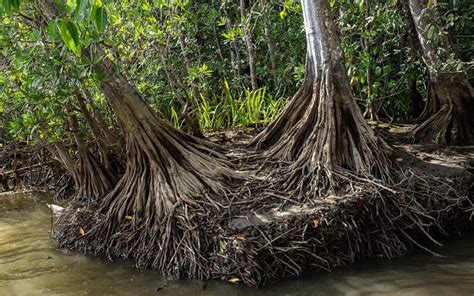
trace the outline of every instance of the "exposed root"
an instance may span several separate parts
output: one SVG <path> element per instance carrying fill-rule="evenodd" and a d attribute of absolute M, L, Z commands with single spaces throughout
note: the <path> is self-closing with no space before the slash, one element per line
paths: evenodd
<path fill-rule="evenodd" d="M 77 188 L 77 197 L 86 201 L 90 201 L 98 198 L 110 191 L 114 184 L 114 177 L 108 174 L 107 170 L 103 169 L 91 153 L 87 151 L 82 155 L 80 155 L 79 164 L 78 164 L 75 178 L 77 178 L 76 184 Z"/>
<path fill-rule="evenodd" d="M 101 211 L 99 204 L 83 207 L 79 204 L 74 204 L 68 208 L 57 225 L 56 232 L 61 247 L 73 248 L 80 251 L 116 258 L 132 258 L 138 267 L 147 267 L 155 269 L 165 276 L 175 278 L 186 278 L 238 280 L 248 285 L 257 286 L 285 277 L 297 275 L 309 270 L 329 270 L 337 266 L 351 263 L 360 258 L 380 257 L 390 259 L 404 255 L 417 248 L 436 254 L 431 251 L 431 245 L 439 243 L 436 238 L 466 225 L 474 213 L 473 197 L 466 185 L 472 184 L 472 175 L 463 171 L 450 174 L 449 178 L 431 175 L 409 168 L 404 168 L 391 176 L 397 176 L 392 185 L 345 172 L 333 172 L 334 179 L 341 185 L 337 195 L 326 194 L 317 197 L 309 191 L 300 199 L 294 197 L 301 191 L 281 191 L 275 182 L 280 180 L 262 178 L 245 184 L 218 198 L 216 194 L 204 194 L 191 203 L 174 203 L 165 218 L 157 222 L 143 214 L 118 219 L 117 211 Z M 138 186 L 129 191 L 139 194 Z"/>
<path fill-rule="evenodd" d="M 98 254 L 105 254 L 111 258 L 122 257 L 135 259 L 138 266 L 155 268 L 167 276 L 180 278 L 184 277 L 209 278 L 209 271 L 205 254 L 212 240 L 201 227 L 212 220 L 213 214 L 222 210 L 222 205 L 234 183 L 245 178 L 231 169 L 226 157 L 215 144 L 190 136 L 175 129 L 156 116 L 152 111 L 136 102 L 125 101 L 113 106 L 125 126 L 127 133 L 127 161 L 125 173 L 112 190 L 96 204 L 86 205 L 76 200 L 57 222 L 56 235 L 60 246 Z"/>
<path fill-rule="evenodd" d="M 469 82 L 462 73 L 438 73 L 431 77 L 429 95 L 428 101 L 422 116 L 426 120 L 413 130 L 412 134 L 415 141 L 419 143 L 435 143 L 443 145 L 458 145 L 458 146 L 474 144 L 474 120 L 472 115 L 474 111 L 474 91 Z"/>
<path fill-rule="evenodd" d="M 416 247 L 431 252 L 426 243 L 439 244 L 433 236 L 437 234 L 446 234 L 457 227 L 462 227 L 474 212 L 473 200 L 467 196 L 466 188 L 456 188 L 461 182 L 454 184 L 408 169 L 393 188 L 384 188 L 371 182 L 353 180 L 353 193 L 343 196 L 330 196 L 323 200 L 315 199 L 312 204 L 308 202 L 288 205 L 282 208 L 273 200 L 274 209 L 251 214 L 247 214 L 245 218 L 234 218 L 229 227 L 222 233 L 221 240 L 226 242 L 214 259 L 213 277 L 236 278 L 249 285 L 256 286 L 284 277 L 298 275 L 307 270 L 328 270 L 334 267 L 351 263 L 360 258 L 379 257 L 390 259 L 404 255 Z M 238 219 L 250 221 L 243 224 Z"/>
<path fill-rule="evenodd" d="M 307 196 L 309 191 L 314 196 L 324 197 L 329 194 L 335 194 L 346 186 L 350 186 L 351 180 L 345 181 L 350 174 L 356 179 L 379 184 L 391 182 L 391 176 L 389 154 L 391 150 L 385 142 L 376 136 L 372 130 L 365 122 L 349 91 L 344 92 L 343 78 L 326 69 L 321 80 L 315 80 L 310 90 L 308 85 L 303 86 L 290 104 L 296 108 L 296 113 L 300 112 L 302 107 L 303 113 L 296 117 L 288 117 L 293 113 L 286 110 L 281 114 L 275 125 L 271 125 L 258 136 L 259 141 L 251 143 L 258 148 L 267 147 L 257 158 L 264 159 L 270 163 L 275 162 L 280 165 L 282 161 L 292 163 L 288 166 L 273 168 L 269 172 L 271 178 L 280 180 L 273 183 L 282 185 L 278 190 L 285 191 L 298 189 L 299 193 L 293 192 L 293 198 L 300 196 Z M 285 130 L 278 142 L 273 142 L 279 128 Z"/>
<path fill-rule="evenodd" d="M 457 112 L 455 106 L 451 104 L 443 106 L 440 110 L 413 130 L 412 134 L 416 142 L 423 143 L 435 143 L 443 145 L 466 145 L 474 143 L 474 126 L 473 121 L 469 116 L 467 117 L 462 113 Z"/>

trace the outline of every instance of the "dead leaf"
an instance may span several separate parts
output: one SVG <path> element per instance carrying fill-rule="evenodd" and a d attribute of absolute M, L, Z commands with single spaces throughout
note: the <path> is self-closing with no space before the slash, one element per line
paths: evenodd
<path fill-rule="evenodd" d="M 313 224 L 313 227 L 316 228 L 319 226 L 320 221 L 319 220 L 315 218 L 315 219 L 312 220 Z"/>
<path fill-rule="evenodd" d="M 133 218 L 133 216 L 128 215 L 124 217 L 126 218 L 124 219 L 131 221 Z"/>
<path fill-rule="evenodd" d="M 233 277 L 229 279 L 228 282 L 235 284 L 239 283 L 240 281 L 240 279 L 236 277 Z"/>
<path fill-rule="evenodd" d="M 83 228 L 81 227 L 80 226 L 79 231 L 80 235 L 83 236 L 85 235 L 85 232 Z"/>

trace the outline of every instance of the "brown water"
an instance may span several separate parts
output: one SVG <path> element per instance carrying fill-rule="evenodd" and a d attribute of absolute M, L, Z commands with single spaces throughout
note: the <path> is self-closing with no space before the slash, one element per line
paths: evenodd
<path fill-rule="evenodd" d="M 0 296 L 47 295 L 201 295 L 249 296 L 280 295 L 414 295 L 474 295 L 474 234 L 465 236 L 462 240 L 457 238 L 447 243 L 445 248 L 437 250 L 448 257 L 438 258 L 424 254 L 414 255 L 392 262 L 380 260 L 361 263 L 354 266 L 338 269 L 330 273 L 320 273 L 283 281 L 260 290 L 237 286 L 217 281 L 211 281 L 206 284 L 200 281 L 166 281 L 152 271 L 140 271 L 132 268 L 130 263 L 112 263 L 99 258 L 87 257 L 56 249 L 54 242 L 49 238 L 50 224 L 50 211 L 45 200 L 38 195 L 2 195 L 0 199 Z"/>

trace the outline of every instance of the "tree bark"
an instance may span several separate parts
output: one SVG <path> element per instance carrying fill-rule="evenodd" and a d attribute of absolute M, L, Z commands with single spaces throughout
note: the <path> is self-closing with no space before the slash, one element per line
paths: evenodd
<path fill-rule="evenodd" d="M 113 154 L 117 161 L 120 157 L 120 153 L 117 148 L 118 148 L 118 143 L 109 143 L 105 135 L 104 131 L 102 131 L 100 126 L 96 120 L 87 108 L 86 101 L 82 95 L 79 92 L 75 95 L 80 109 L 86 121 L 88 126 L 91 131 L 93 136 L 97 142 L 99 150 L 100 156 L 100 161 L 104 168 L 110 172 L 112 172 L 115 170 L 112 165 L 112 156 Z M 119 173 L 116 170 L 115 173 Z"/>
<path fill-rule="evenodd" d="M 369 119 L 370 121 L 374 121 L 378 120 L 377 104 L 374 97 L 372 93 L 373 81 L 370 60 L 366 70 L 366 79 L 368 92 L 367 93 L 367 100 L 366 109 L 364 117 Z M 362 49 L 366 52 L 369 57 L 370 55 L 370 43 L 368 38 L 362 37 L 361 40 Z M 371 9 L 370 0 L 365 0 L 365 11 L 364 15 L 366 20 L 369 18 Z"/>
<path fill-rule="evenodd" d="M 201 131 L 200 127 L 199 122 L 195 113 L 195 105 L 192 99 L 188 99 L 188 106 L 187 115 L 192 122 L 188 123 L 193 125 L 190 128 L 192 135 L 198 137 L 203 138 L 204 136 Z M 187 46 L 186 37 L 182 31 L 179 36 L 179 42 L 182 53 L 184 59 L 186 71 L 189 77 L 192 69 L 192 64 L 188 54 L 188 50 Z M 200 99 L 200 93 L 196 84 L 193 80 L 190 83 L 195 102 Z"/>
<path fill-rule="evenodd" d="M 428 5 L 428 1 L 424 0 L 410 0 L 409 5 L 411 13 L 423 53 L 423 59 L 428 69 L 429 75 L 429 85 L 427 105 L 420 118 L 427 119 L 413 130 L 413 136 L 416 142 L 435 143 L 443 145 L 469 145 L 474 143 L 474 101 L 474 90 L 462 72 L 454 72 L 446 67 L 449 62 L 449 55 L 452 51 L 446 40 L 441 44 L 437 44 L 430 35 L 430 31 L 437 27 L 434 18 L 433 11 Z"/>
<path fill-rule="evenodd" d="M 277 67 L 276 58 L 276 46 L 273 38 L 271 35 L 271 33 L 269 21 L 268 14 L 272 7 L 268 4 L 267 0 L 262 0 L 262 4 L 263 6 L 265 11 L 263 17 L 264 33 L 267 40 L 267 45 L 268 53 L 270 61 L 270 70 L 272 74 L 274 83 L 276 83 L 276 71 Z"/>
<path fill-rule="evenodd" d="M 416 77 L 413 73 L 408 80 L 408 95 L 411 101 L 412 113 L 413 118 L 419 120 L 424 108 L 424 104 L 423 99 L 417 88 L 417 81 Z M 407 18 L 408 37 L 410 45 L 410 57 L 413 62 L 418 59 L 419 44 L 416 29 L 411 16 L 407 15 L 406 20 Z"/>
<path fill-rule="evenodd" d="M 105 170 L 96 160 L 89 150 L 82 134 L 80 130 L 78 120 L 76 116 L 70 108 L 68 108 L 67 115 L 70 127 L 78 149 L 78 164 L 75 165 L 70 158 L 67 162 L 71 162 L 67 166 L 73 174 L 73 179 L 75 180 L 77 188 L 77 196 L 86 200 L 95 199 L 102 197 L 113 187 L 114 183 L 112 175 Z M 66 158 L 68 155 L 64 148 L 59 150 L 62 159 Z"/>
<path fill-rule="evenodd" d="M 231 39 L 229 48 L 232 64 L 233 70 L 236 71 L 236 75 L 239 80 L 240 80 L 242 71 L 241 66 L 241 59 L 239 46 L 238 42 L 234 39 Z M 233 29 L 234 23 L 234 18 L 227 6 L 227 2 L 223 4 L 223 8 L 226 18 L 226 29 L 230 31 L 231 30 Z"/>
<path fill-rule="evenodd" d="M 375 176 L 379 178 L 388 178 L 388 154 L 391 148 L 377 137 L 365 121 L 351 92 L 344 64 L 344 56 L 338 40 L 336 29 L 327 0 L 302 0 L 303 13 L 307 44 L 305 79 L 303 84 L 285 109 L 269 127 L 256 137 L 252 144 L 261 149 L 267 149 L 266 154 L 272 158 L 289 161 L 291 174 L 287 181 L 288 186 L 297 184 L 303 192 L 309 187 L 309 191 L 320 193 L 326 189 L 333 189 L 337 187 L 337 182 L 334 178 L 337 172 L 348 171 L 366 176 Z"/>
<path fill-rule="evenodd" d="M 246 44 L 247 50 L 249 67 L 250 71 L 251 86 L 253 91 L 257 90 L 258 86 L 256 68 L 256 54 L 253 43 L 252 33 L 250 27 L 250 20 L 247 15 L 246 5 L 245 0 L 240 0 L 240 8 L 241 20 L 243 28 L 244 36 L 244 40 Z"/>
<path fill-rule="evenodd" d="M 99 212 L 104 218 L 91 228 L 85 229 L 87 238 L 97 251 L 117 254 L 116 250 L 125 248 L 121 255 L 127 254 L 168 276 L 182 278 L 190 275 L 200 278 L 206 277 L 209 271 L 206 267 L 206 261 L 201 254 L 210 242 L 203 240 L 194 215 L 222 210 L 220 200 L 225 198 L 230 180 L 244 179 L 241 175 L 233 171 L 217 145 L 190 135 L 176 129 L 159 117 L 145 102 L 135 87 L 128 82 L 124 75 L 116 71 L 115 63 L 98 46 L 95 53 L 103 57 L 95 66 L 104 74 L 100 87 L 122 127 L 126 138 L 126 151 L 127 161 L 125 173 L 111 192 L 101 201 Z M 48 14 L 50 19 L 58 15 L 54 5 L 49 0 L 43 2 L 43 11 Z M 62 230 L 77 236 L 77 227 L 74 223 L 69 229 L 67 215 L 61 218 L 66 224 Z M 62 235 L 64 240 L 59 244 L 70 244 L 70 238 L 66 235 Z M 87 56 L 93 53 L 86 47 L 83 52 Z M 77 214 L 75 210 L 66 213 L 74 218 Z"/>

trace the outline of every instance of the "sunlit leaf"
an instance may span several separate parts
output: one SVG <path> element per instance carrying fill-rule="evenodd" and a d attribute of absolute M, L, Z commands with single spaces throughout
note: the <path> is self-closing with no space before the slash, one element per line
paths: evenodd
<path fill-rule="evenodd" d="M 319 220 L 315 218 L 315 219 L 312 220 L 313 226 L 315 228 L 317 228 L 319 226 L 320 222 Z"/>
<path fill-rule="evenodd" d="M 239 283 L 240 281 L 240 279 L 236 277 L 233 277 L 229 279 L 228 282 L 235 284 Z"/>
<path fill-rule="evenodd" d="M 77 56 L 81 56 L 81 42 L 79 34 L 79 30 L 77 26 L 74 22 L 67 20 L 63 20 L 59 23 L 59 27 L 60 35 L 63 41 L 70 50 L 74 52 Z"/>
<path fill-rule="evenodd" d="M 55 41 L 57 36 L 58 31 L 57 28 L 57 21 L 50 21 L 48 24 L 48 33 L 52 41 Z"/>

